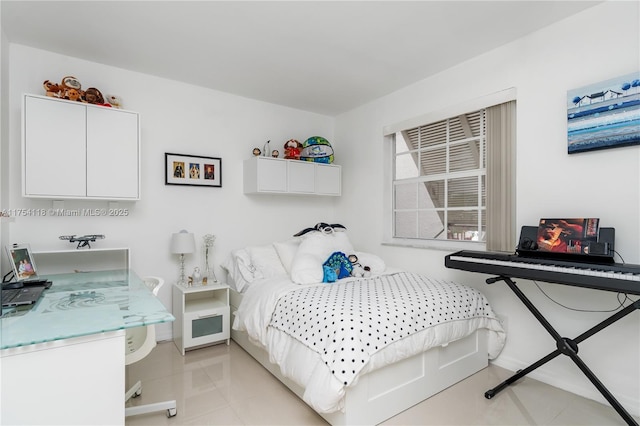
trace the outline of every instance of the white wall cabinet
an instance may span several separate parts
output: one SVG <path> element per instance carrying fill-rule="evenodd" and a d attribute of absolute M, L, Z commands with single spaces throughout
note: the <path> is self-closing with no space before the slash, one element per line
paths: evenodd
<path fill-rule="evenodd" d="M 33 95 L 25 95 L 23 104 L 22 173 L 23 196 L 36 198 L 136 200 L 140 199 L 140 147 L 139 114 L 129 111 Z"/>
<path fill-rule="evenodd" d="M 244 161 L 244 193 L 249 194 L 263 193 L 278 194 L 302 194 L 336 196 L 341 196 L 341 166 L 337 165 L 266 157 L 254 157 Z"/>

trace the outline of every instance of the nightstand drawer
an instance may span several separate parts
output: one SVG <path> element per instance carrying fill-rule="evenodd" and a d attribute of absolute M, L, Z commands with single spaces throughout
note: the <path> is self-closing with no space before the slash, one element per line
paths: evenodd
<path fill-rule="evenodd" d="M 184 346 L 189 347 L 207 344 L 227 339 L 230 337 L 230 326 L 229 322 L 230 314 L 230 310 L 228 306 L 218 308 L 205 310 L 192 313 L 185 313 L 184 320 Z"/>

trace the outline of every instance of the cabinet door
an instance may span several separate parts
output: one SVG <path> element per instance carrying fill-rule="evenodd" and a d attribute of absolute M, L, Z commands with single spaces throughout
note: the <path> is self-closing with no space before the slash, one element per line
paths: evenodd
<path fill-rule="evenodd" d="M 257 158 L 257 183 L 258 191 L 265 191 L 286 192 L 287 188 L 287 165 L 285 160 L 281 160 L 265 158 Z"/>
<path fill-rule="evenodd" d="M 27 196 L 82 197 L 86 195 L 86 152 L 85 137 L 86 107 L 82 104 L 26 96 L 24 108 L 23 173 L 23 195 Z"/>
<path fill-rule="evenodd" d="M 139 131 L 138 114 L 132 112 L 103 107 L 87 107 L 87 197 L 104 198 L 133 199 L 139 199 Z"/>
<path fill-rule="evenodd" d="M 311 162 L 301 161 L 288 161 L 288 191 L 294 193 L 315 193 L 315 164 Z"/>
<path fill-rule="evenodd" d="M 316 169 L 316 191 L 318 194 L 331 195 L 341 195 L 341 167 L 336 165 L 319 165 Z"/>

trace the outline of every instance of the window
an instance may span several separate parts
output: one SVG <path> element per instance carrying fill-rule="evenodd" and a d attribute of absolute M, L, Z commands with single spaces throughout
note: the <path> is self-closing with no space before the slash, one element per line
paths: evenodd
<path fill-rule="evenodd" d="M 472 243 L 490 250 L 512 251 L 515 244 L 515 113 L 515 91 L 509 90 L 462 106 L 415 119 L 385 128 L 389 177 L 386 193 L 386 215 L 387 221 L 386 242 L 408 245 L 431 246 Z"/>
<path fill-rule="evenodd" d="M 393 237 L 398 238 L 437 239 L 476 241 L 485 241 L 486 229 L 486 138 L 485 109 L 397 132 L 394 138 L 395 149 L 393 191 Z"/>

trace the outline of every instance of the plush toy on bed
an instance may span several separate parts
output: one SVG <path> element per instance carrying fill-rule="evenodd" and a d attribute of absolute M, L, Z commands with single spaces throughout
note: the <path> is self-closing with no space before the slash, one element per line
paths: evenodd
<path fill-rule="evenodd" d="M 334 252 L 323 265 L 323 283 L 331 283 L 343 278 L 351 276 L 353 266 L 345 254 L 341 252 Z"/>
<path fill-rule="evenodd" d="M 312 227 L 306 228 L 294 235 L 301 240 L 292 260 L 290 274 L 293 282 L 299 284 L 321 283 L 325 277 L 324 265 L 332 255 L 337 252 L 346 253 L 352 253 L 354 250 L 345 232 L 345 227 L 339 224 L 319 223 Z"/>
<path fill-rule="evenodd" d="M 356 277 L 382 274 L 386 268 L 384 261 L 376 255 L 364 252 L 356 251 L 349 240 L 344 226 L 339 224 L 319 223 L 312 227 L 306 228 L 296 234 L 293 240 L 300 243 L 295 245 L 295 254 L 291 256 L 289 270 L 292 282 L 299 284 L 311 284 L 325 282 L 330 282 L 329 279 L 333 279 L 332 270 L 335 275 L 335 280 L 339 279 L 339 268 L 332 268 L 329 261 L 337 252 L 352 254 L 353 263 L 347 256 L 346 260 L 351 266 L 350 274 Z M 329 271 L 324 267 L 329 266 Z"/>
<path fill-rule="evenodd" d="M 371 268 L 368 266 L 364 266 L 359 263 L 358 258 L 354 253 L 348 256 L 349 261 L 352 265 L 351 276 L 356 277 L 367 277 L 371 276 Z"/>
<path fill-rule="evenodd" d="M 313 227 L 306 228 L 295 234 L 294 237 L 299 237 L 309 233 L 310 232 L 316 231 L 320 232 L 324 234 L 332 234 L 336 230 L 346 230 L 346 227 L 340 224 L 329 224 L 322 222 L 318 223 Z"/>

